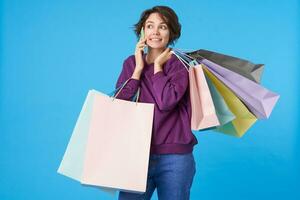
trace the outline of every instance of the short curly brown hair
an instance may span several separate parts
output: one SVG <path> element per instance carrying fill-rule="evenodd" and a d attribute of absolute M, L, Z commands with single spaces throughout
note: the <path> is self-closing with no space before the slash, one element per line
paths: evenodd
<path fill-rule="evenodd" d="M 179 22 L 178 17 L 175 12 L 174 10 L 169 7 L 165 6 L 156 6 L 154 7 L 146 10 L 142 13 L 138 22 L 134 26 L 134 31 L 137 37 L 139 38 L 139 35 L 141 31 L 142 27 L 144 27 L 145 23 L 145 22 L 152 13 L 158 13 L 166 23 L 170 31 L 170 36 L 169 40 L 168 45 L 174 45 L 174 44 L 180 36 L 181 34 L 181 25 Z"/>

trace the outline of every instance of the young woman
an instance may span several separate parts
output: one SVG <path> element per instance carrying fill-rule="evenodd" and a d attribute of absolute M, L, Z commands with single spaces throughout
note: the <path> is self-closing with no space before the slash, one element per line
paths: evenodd
<path fill-rule="evenodd" d="M 153 103 L 155 105 L 148 175 L 146 192 L 141 194 L 120 191 L 119 195 L 119 200 L 127 200 L 150 199 L 156 188 L 159 200 L 188 200 L 194 176 L 196 171 L 193 150 L 194 145 L 198 143 L 196 138 L 191 131 L 190 123 L 191 119 L 191 108 L 189 99 L 188 78 L 188 73 L 183 65 L 171 51 L 168 46 L 176 41 L 180 37 L 181 27 L 176 14 L 171 8 L 164 6 L 156 6 L 143 12 L 138 23 L 135 26 L 135 32 L 138 38 L 143 27 L 146 37 L 140 39 L 136 46 L 134 55 L 130 56 L 124 61 L 123 68 L 116 85 L 117 88 L 123 84 L 126 80 L 130 79 L 119 94 L 117 98 L 129 100 L 133 97 L 140 87 L 139 102 Z M 149 48 L 146 55 L 143 50 L 146 46 Z"/>

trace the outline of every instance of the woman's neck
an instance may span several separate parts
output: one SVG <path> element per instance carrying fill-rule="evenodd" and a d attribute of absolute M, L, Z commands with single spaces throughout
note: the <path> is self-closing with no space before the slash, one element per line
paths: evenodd
<path fill-rule="evenodd" d="M 152 64 L 150 63 L 154 63 L 154 61 L 165 49 L 166 48 L 159 49 L 155 49 L 148 47 L 148 52 L 146 56 L 146 59 L 147 63 Z"/>

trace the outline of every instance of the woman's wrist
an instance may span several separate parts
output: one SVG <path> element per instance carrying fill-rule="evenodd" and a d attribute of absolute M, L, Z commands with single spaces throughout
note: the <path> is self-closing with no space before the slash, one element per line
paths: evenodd
<path fill-rule="evenodd" d="M 154 64 L 154 74 L 158 72 L 163 71 L 162 66 L 158 64 Z"/>
<path fill-rule="evenodd" d="M 142 74 L 142 69 L 141 69 L 137 67 L 135 67 L 135 69 L 133 73 L 131 78 L 135 79 L 140 80 L 141 72 Z"/>

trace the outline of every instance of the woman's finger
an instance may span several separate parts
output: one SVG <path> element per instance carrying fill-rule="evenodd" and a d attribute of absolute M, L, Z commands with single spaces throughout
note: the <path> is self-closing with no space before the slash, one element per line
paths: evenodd
<path fill-rule="evenodd" d="M 141 46 L 146 46 L 146 43 L 137 43 L 136 47 L 137 45 L 138 47 Z"/>
<path fill-rule="evenodd" d="M 169 51 L 170 53 L 170 48 L 166 48 L 163 52 L 162 54 L 164 55 L 168 55 Z"/>
<path fill-rule="evenodd" d="M 137 48 L 137 51 L 143 51 L 144 49 L 144 47 L 141 47 Z"/>
<path fill-rule="evenodd" d="M 146 47 L 146 45 L 143 45 L 136 47 L 140 49 L 141 47 L 142 49 Z"/>
<path fill-rule="evenodd" d="M 169 49 L 165 49 L 167 50 L 164 50 L 163 55 L 163 57 L 168 57 L 169 51 Z"/>
<path fill-rule="evenodd" d="M 148 38 L 140 38 L 138 42 L 139 43 L 145 43 L 147 39 Z"/>

